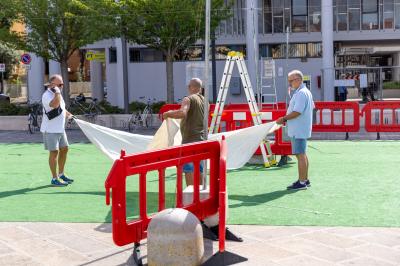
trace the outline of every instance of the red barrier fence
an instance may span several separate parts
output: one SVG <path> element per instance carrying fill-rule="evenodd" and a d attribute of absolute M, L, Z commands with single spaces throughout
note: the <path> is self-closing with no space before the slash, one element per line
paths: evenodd
<path fill-rule="evenodd" d="M 223 252 L 225 248 L 225 220 L 226 198 L 226 144 L 224 138 L 221 142 L 217 141 L 207 141 L 199 143 L 195 143 L 159 150 L 127 155 L 122 150 L 120 159 L 116 160 L 105 182 L 106 194 L 106 204 L 110 205 L 110 190 L 112 190 L 112 225 L 113 239 L 115 243 L 120 246 L 132 243 L 138 243 L 147 237 L 147 227 L 151 220 L 151 216 L 147 213 L 146 183 L 147 175 L 150 171 L 158 171 L 159 192 L 158 211 L 165 209 L 165 170 L 169 167 L 176 167 L 177 172 L 176 197 L 176 207 L 185 209 L 191 212 L 202 220 L 219 212 L 219 251 Z M 126 184 L 127 178 L 134 178 L 138 176 L 139 188 L 139 218 L 131 221 L 127 221 L 126 208 Z M 189 162 L 193 162 L 194 166 L 194 187 L 193 202 L 188 205 L 183 205 L 182 171 L 183 165 Z M 203 160 L 209 160 L 210 164 L 210 168 L 209 196 L 205 199 L 200 200 L 199 183 L 200 185 L 200 162 Z"/>
<path fill-rule="evenodd" d="M 400 101 L 385 101 L 377 102 L 368 102 L 362 110 L 361 115 L 365 116 L 365 128 L 367 132 L 400 132 Z"/>
<path fill-rule="evenodd" d="M 359 107 L 358 103 L 354 102 L 315 102 L 314 117 L 313 128 L 313 132 L 358 132 L 360 128 L 359 113 Z M 324 118 L 329 118 L 327 122 Z M 329 115 L 323 115 L 327 113 Z"/>

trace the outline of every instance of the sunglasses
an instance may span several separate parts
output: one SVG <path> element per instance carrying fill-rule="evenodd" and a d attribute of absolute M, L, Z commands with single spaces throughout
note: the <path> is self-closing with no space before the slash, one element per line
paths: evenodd
<path fill-rule="evenodd" d="M 295 81 L 300 79 L 298 78 L 294 78 L 296 79 L 290 79 L 292 80 L 288 79 L 288 83 L 289 82 Z"/>

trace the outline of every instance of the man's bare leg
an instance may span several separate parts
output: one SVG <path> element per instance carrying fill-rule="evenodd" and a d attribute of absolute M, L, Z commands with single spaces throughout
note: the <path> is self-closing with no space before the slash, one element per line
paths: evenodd
<path fill-rule="evenodd" d="M 64 148 L 60 148 L 58 159 L 59 174 L 64 173 L 64 169 L 67 157 L 68 147 L 62 147 Z"/>
<path fill-rule="evenodd" d="M 58 150 L 54 150 L 56 151 L 50 151 L 49 156 L 49 165 L 53 179 L 57 177 L 57 162 Z"/>
<path fill-rule="evenodd" d="M 307 179 L 307 156 L 304 154 L 297 154 L 296 157 L 298 161 L 298 168 L 299 180 L 302 181 L 306 181 Z"/>

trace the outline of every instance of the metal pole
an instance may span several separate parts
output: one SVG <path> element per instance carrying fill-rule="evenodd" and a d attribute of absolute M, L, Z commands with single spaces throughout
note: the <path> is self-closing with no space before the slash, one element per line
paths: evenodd
<path fill-rule="evenodd" d="M 128 79 L 127 60 L 127 45 L 125 37 L 122 35 L 121 39 L 122 45 L 121 44 L 122 50 L 122 60 L 123 67 L 122 65 L 123 71 L 123 81 L 124 99 L 124 111 L 126 114 L 129 113 L 129 96 Z"/>
<path fill-rule="evenodd" d="M 288 65 L 289 47 L 289 26 L 287 26 L 286 29 L 286 57 L 285 61 L 286 65 L 284 73 L 285 73 L 284 79 L 285 81 L 285 87 L 287 91 L 288 89 L 288 80 L 287 82 L 288 76 L 287 78 L 288 72 Z M 288 105 L 288 102 L 290 98 L 289 90 L 285 98 L 286 105 Z"/>
<path fill-rule="evenodd" d="M 211 5 L 210 0 L 206 0 L 205 25 L 205 62 L 204 85 L 204 118 L 203 122 L 204 134 L 204 140 L 208 140 L 208 124 L 209 104 L 209 88 L 208 84 L 209 76 L 209 59 L 210 37 L 210 13 Z M 203 189 L 207 189 L 207 161 L 204 165 L 203 184 Z"/>
<path fill-rule="evenodd" d="M 217 97 L 216 71 L 216 52 L 215 33 L 215 29 L 212 33 L 211 44 L 211 48 L 212 66 L 212 80 L 213 98 L 213 103 L 216 103 Z"/>
<path fill-rule="evenodd" d="M 254 54 L 255 66 L 256 84 L 256 88 L 258 99 L 259 106 L 259 110 L 263 109 L 262 108 L 262 104 L 260 84 L 259 73 L 259 50 L 257 46 L 257 40 L 256 29 L 255 24 L 256 26 L 255 15 L 256 9 L 254 6 L 254 2 L 251 2 L 251 6 L 253 25 L 253 42 Z"/>
<path fill-rule="evenodd" d="M 209 77 L 209 58 L 210 36 L 210 8 L 211 10 L 210 1 L 212 0 L 206 0 L 205 29 L 205 63 L 204 84 L 204 99 L 205 97 L 204 106 L 204 119 L 203 123 L 204 131 L 204 139 L 207 140 L 208 138 L 208 127 L 209 99 L 208 101 L 209 89 L 208 83 Z"/>

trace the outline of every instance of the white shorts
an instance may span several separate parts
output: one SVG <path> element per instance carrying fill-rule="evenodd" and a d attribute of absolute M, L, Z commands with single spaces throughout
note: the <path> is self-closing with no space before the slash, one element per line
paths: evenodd
<path fill-rule="evenodd" d="M 59 150 L 59 149 L 64 147 L 68 147 L 69 145 L 65 131 L 64 133 L 48 133 L 44 132 L 43 135 L 44 146 L 46 150 L 53 151 Z"/>

